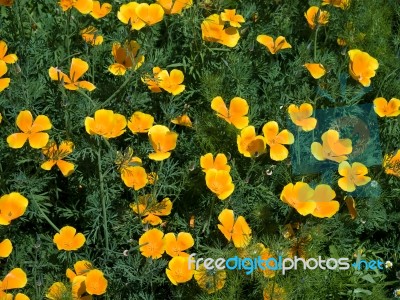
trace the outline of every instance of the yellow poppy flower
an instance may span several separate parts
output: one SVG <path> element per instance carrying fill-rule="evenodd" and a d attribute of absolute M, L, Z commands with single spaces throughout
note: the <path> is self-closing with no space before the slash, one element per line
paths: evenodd
<path fill-rule="evenodd" d="M 74 268 L 75 272 L 68 268 L 66 272 L 66 275 L 67 277 L 70 281 L 72 283 L 75 277 L 78 276 L 86 276 L 89 271 L 93 269 L 93 268 L 92 264 L 89 261 L 83 260 L 79 261 L 78 261 L 74 264 Z"/>
<path fill-rule="evenodd" d="M 229 107 L 229 111 L 222 97 L 218 96 L 212 100 L 211 105 L 212 109 L 217 112 L 217 116 L 223 119 L 230 124 L 234 125 L 238 129 L 242 129 L 248 126 L 249 120 L 247 116 L 249 108 L 247 101 L 245 99 L 238 97 L 234 97 L 231 101 Z"/>
<path fill-rule="evenodd" d="M 41 165 L 41 168 L 45 170 L 50 170 L 55 165 L 57 165 L 62 173 L 65 177 L 69 176 L 74 170 L 74 164 L 63 160 L 64 158 L 73 152 L 74 144 L 69 141 L 62 141 L 59 147 L 57 145 L 54 141 L 48 144 L 47 146 L 42 149 L 42 153 L 50 159 Z"/>
<path fill-rule="evenodd" d="M 0 6 L 11 6 L 13 5 L 13 1 L 15 0 L 0 0 Z"/>
<path fill-rule="evenodd" d="M 229 27 L 224 29 L 224 22 L 218 14 L 213 14 L 204 20 L 201 25 L 202 33 L 202 39 L 205 41 L 216 42 L 229 47 L 235 47 L 239 41 L 240 37 L 238 30 L 234 27 Z"/>
<path fill-rule="evenodd" d="M 215 158 L 215 161 L 212 153 L 208 153 L 200 157 L 200 163 L 203 172 L 206 172 L 212 169 L 219 170 L 223 170 L 229 172 L 231 168 L 227 163 L 227 157 L 222 153 L 218 153 Z"/>
<path fill-rule="evenodd" d="M 85 284 L 86 288 L 86 292 L 91 295 L 101 295 L 105 293 L 108 285 L 108 283 L 107 279 L 105 279 L 103 272 L 97 269 L 91 269 L 86 275 Z"/>
<path fill-rule="evenodd" d="M 89 66 L 86 62 L 81 59 L 77 58 L 73 58 L 71 64 L 69 76 L 65 74 L 60 70 L 56 68 L 52 67 L 49 70 L 49 75 L 52 80 L 59 81 L 63 83 L 65 88 L 69 90 L 78 90 L 80 87 L 89 91 L 93 91 L 96 87 L 91 83 L 87 81 L 78 81 L 88 70 Z"/>
<path fill-rule="evenodd" d="M 320 10 L 320 8 L 316 6 L 311 6 L 304 15 L 307 20 L 308 24 L 311 29 L 315 29 L 317 25 L 319 26 L 323 26 L 327 24 L 329 20 L 329 13 L 326 11 Z"/>
<path fill-rule="evenodd" d="M 260 135 L 256 135 L 254 126 L 247 126 L 241 130 L 240 135 L 237 136 L 238 151 L 246 157 L 256 157 L 261 154 L 265 153 L 266 149 L 264 137 Z"/>
<path fill-rule="evenodd" d="M 136 12 L 136 8 L 140 5 L 136 2 L 129 2 L 129 3 L 121 5 L 121 6 L 117 14 L 118 19 L 123 23 L 126 24 L 130 24 L 131 26 L 131 30 L 139 30 L 145 26 L 146 25 L 144 21 L 139 18 Z"/>
<path fill-rule="evenodd" d="M 303 103 L 299 107 L 293 104 L 290 105 L 288 109 L 289 114 L 290 118 L 294 124 L 302 128 L 303 131 L 309 131 L 313 130 L 316 126 L 317 122 L 316 118 L 311 117 L 313 113 L 313 108 L 311 104 L 307 103 Z"/>
<path fill-rule="evenodd" d="M 189 256 L 189 254 L 183 251 L 190 249 L 189 248 L 193 247 L 194 243 L 194 240 L 191 234 L 189 233 L 184 232 L 180 232 L 176 237 L 174 233 L 167 233 L 164 237 L 165 252 L 172 257 L 179 256 Z"/>
<path fill-rule="evenodd" d="M 8 47 L 5 41 L 0 40 L 0 61 L 4 61 L 7 64 L 14 64 L 18 59 L 17 55 L 15 54 L 8 54 L 7 56 Z M 1 78 L 1 74 L 0 76 Z"/>
<path fill-rule="evenodd" d="M 384 157 L 383 162 L 383 166 L 385 170 L 385 173 L 388 174 L 394 175 L 398 177 L 400 177 L 400 150 L 397 150 L 397 152 L 394 156 L 394 154 L 386 154 Z"/>
<path fill-rule="evenodd" d="M 46 297 L 51 300 L 59 300 L 63 299 L 63 296 L 69 294 L 69 292 L 64 283 L 60 282 L 56 282 L 52 284 L 48 290 L 47 289 Z"/>
<path fill-rule="evenodd" d="M 385 98 L 379 97 L 380 98 L 377 98 L 373 101 L 374 105 L 374 109 L 376 113 L 377 113 L 379 117 L 396 117 L 400 115 L 400 100 L 396 98 L 392 98 L 388 103 Z"/>
<path fill-rule="evenodd" d="M 221 224 L 218 224 L 218 227 L 228 241 L 232 240 L 236 248 L 244 248 L 250 243 L 251 239 L 251 230 L 244 217 L 240 216 L 235 221 L 234 214 L 233 210 L 225 209 L 219 214 L 218 219 Z"/>
<path fill-rule="evenodd" d="M 194 271 L 194 277 L 199 286 L 209 294 L 215 293 L 216 292 L 224 287 L 226 280 L 226 272 L 224 269 L 222 270 L 215 269 L 209 270 L 204 267 L 204 263 L 202 263 L 199 267 L 199 268 Z"/>
<path fill-rule="evenodd" d="M 13 249 L 12 243 L 9 239 L 5 239 L 1 242 L 0 243 L 0 258 L 7 258 L 11 253 Z"/>
<path fill-rule="evenodd" d="M 135 213 L 143 217 L 142 222 L 144 224 L 150 224 L 154 226 L 162 223 L 160 216 L 166 216 L 170 214 L 172 209 L 172 203 L 169 198 L 165 198 L 160 202 L 156 201 L 152 195 L 148 194 L 147 195 L 139 196 L 138 203 L 131 203 L 130 206 Z"/>
<path fill-rule="evenodd" d="M 11 221 L 18 218 L 24 214 L 28 205 L 28 199 L 16 192 L 11 192 L 13 193 L 3 195 L 0 199 L 0 225 L 10 225 Z"/>
<path fill-rule="evenodd" d="M 154 4 L 140 3 L 135 9 L 136 14 L 146 25 L 151 26 L 162 21 L 164 16 L 164 11 L 162 7 L 158 4 Z"/>
<path fill-rule="evenodd" d="M 149 114 L 143 113 L 139 111 L 133 113 L 131 117 L 128 121 L 128 127 L 131 131 L 133 134 L 140 133 L 147 133 L 149 130 L 153 125 L 154 121 L 154 117 Z"/>
<path fill-rule="evenodd" d="M 285 49 L 292 48 L 292 46 L 286 41 L 285 37 L 281 36 L 278 36 L 274 42 L 274 40 L 271 36 L 265 35 L 258 35 L 257 37 L 257 41 L 268 49 L 271 54 L 275 54 L 279 51 Z"/>
<path fill-rule="evenodd" d="M 183 126 L 187 127 L 192 128 L 192 123 L 188 115 L 186 114 L 179 116 L 178 117 L 171 120 L 172 123 Z"/>
<path fill-rule="evenodd" d="M 178 134 L 169 130 L 168 127 L 161 125 L 154 125 L 149 129 L 148 134 L 150 142 L 155 152 L 156 153 L 150 153 L 149 156 L 150 159 L 158 161 L 161 161 L 170 157 L 172 151 L 176 146 Z"/>
<path fill-rule="evenodd" d="M 300 214 L 304 216 L 310 214 L 314 212 L 316 207 L 316 203 L 317 202 L 313 201 L 314 191 L 307 183 L 301 182 L 296 182 L 296 184 L 290 183 L 285 186 L 281 192 L 280 199 L 285 203 L 296 209 Z"/>
<path fill-rule="evenodd" d="M 95 46 L 99 45 L 103 43 L 103 36 L 102 36 L 96 32 L 99 31 L 93 26 L 89 26 L 81 31 L 80 33 L 85 42 L 93 46 Z"/>
<path fill-rule="evenodd" d="M 379 65 L 378 61 L 367 53 L 357 49 L 353 49 L 348 51 L 349 56 L 350 60 L 349 65 L 349 72 L 353 79 L 354 79 L 361 83 L 365 87 L 370 86 L 371 82 L 371 78 L 375 76 L 376 72 L 374 72 L 378 69 Z"/>
<path fill-rule="evenodd" d="M 126 118 L 122 115 L 115 113 L 111 110 L 100 109 L 95 112 L 94 118 L 88 117 L 85 118 L 85 128 L 87 133 L 91 135 L 97 134 L 102 136 L 105 138 L 113 138 L 117 137 L 121 135 L 125 132 L 125 128 L 127 123 Z"/>
<path fill-rule="evenodd" d="M 121 178 L 126 186 L 132 188 L 136 191 L 146 186 L 148 182 L 147 175 L 147 174 L 144 168 L 140 166 L 127 166 L 121 173 Z"/>
<path fill-rule="evenodd" d="M 86 240 L 84 235 L 81 233 L 76 233 L 76 229 L 74 227 L 68 226 L 64 226 L 64 227 L 60 229 L 60 232 L 55 234 L 53 240 L 53 241 L 56 245 L 59 251 L 60 250 L 73 251 L 77 250 L 83 246 Z"/>
<path fill-rule="evenodd" d="M 90 15 L 96 19 L 99 19 L 104 17 L 111 12 L 112 8 L 112 5 L 108 3 L 99 4 L 101 3 L 98 1 L 93 1 L 93 7 L 91 13 L 90 11 Z"/>
<path fill-rule="evenodd" d="M 163 239 L 164 233 L 158 229 L 153 229 L 149 230 L 142 235 L 139 240 L 140 250 L 141 254 L 146 257 L 150 257 L 153 259 L 157 259 L 161 257 L 165 250 L 164 245 Z"/>
<path fill-rule="evenodd" d="M 188 257 L 176 256 L 171 259 L 166 270 L 167 277 L 168 277 L 172 284 L 177 285 L 180 283 L 183 283 L 191 280 L 193 276 L 194 272 L 194 267 L 192 266 L 189 270 Z"/>
<path fill-rule="evenodd" d="M 232 182 L 232 179 L 228 171 L 223 170 L 209 169 L 206 173 L 206 184 L 209 189 L 221 200 L 225 200 L 227 198 L 233 193 L 235 186 Z"/>
<path fill-rule="evenodd" d="M 8 295 L 11 295 L 4 292 L 8 290 L 23 288 L 27 283 L 27 277 L 25 272 L 20 268 L 14 268 L 6 275 L 2 281 L 0 279 L 0 299 L 9 299 Z"/>
<path fill-rule="evenodd" d="M 193 0 L 157 0 L 156 3 L 160 5 L 161 5 L 164 10 L 165 14 L 181 14 L 183 10 L 188 8 L 193 5 Z"/>
<path fill-rule="evenodd" d="M 162 70 L 161 68 L 157 67 L 153 67 L 152 72 L 153 70 L 153 75 L 146 74 L 145 76 L 141 78 L 142 82 L 147 84 L 149 89 L 154 93 L 158 93 L 162 92 L 162 91 L 159 85 L 160 81 L 160 79 L 158 76 L 158 75 Z"/>
<path fill-rule="evenodd" d="M 164 70 L 160 71 L 157 75 L 158 82 L 158 86 L 168 92 L 175 96 L 181 93 L 185 90 L 185 85 L 182 84 L 184 80 L 184 75 L 182 71 L 175 69 L 173 69 L 169 74 L 167 70 Z"/>
<path fill-rule="evenodd" d="M 263 126 L 262 130 L 265 138 L 265 142 L 270 148 L 270 156 L 272 160 L 279 161 L 283 160 L 287 158 L 289 153 L 287 149 L 284 145 L 294 144 L 294 137 L 292 133 L 285 129 L 280 132 L 279 131 L 278 123 L 274 121 L 270 121 Z"/>
<path fill-rule="evenodd" d="M 83 14 L 87 14 L 91 12 L 93 8 L 93 1 L 91 0 L 72 0 L 74 1 L 68 0 L 60 0 L 59 4 L 64 12 L 72 8 L 73 7 Z"/>
<path fill-rule="evenodd" d="M 332 6 L 340 8 L 344 10 L 348 8 L 350 4 L 350 0 L 322 0 L 322 6 L 327 5 L 332 5 Z"/>
<path fill-rule="evenodd" d="M 126 71 L 133 68 L 135 70 L 139 68 L 143 64 L 145 59 L 143 55 L 138 55 L 138 53 L 140 46 L 136 41 L 132 40 L 133 41 L 128 42 L 122 47 L 120 43 L 114 43 L 112 49 L 112 54 L 116 63 L 110 65 L 108 69 L 112 74 L 117 75 L 125 75 Z"/>
<path fill-rule="evenodd" d="M 236 14 L 236 9 L 225 9 L 220 15 L 222 21 L 227 22 L 229 22 L 230 26 L 239 28 L 242 25 L 239 23 L 244 23 L 245 21 L 245 20 L 242 15 Z"/>
<path fill-rule="evenodd" d="M 356 186 L 362 186 L 366 184 L 371 181 L 371 178 L 367 176 L 368 170 L 366 166 L 359 162 L 355 162 L 351 165 L 346 161 L 344 161 L 339 164 L 338 172 L 343 177 L 338 180 L 338 184 L 341 189 L 348 192 L 352 192 L 356 190 Z"/>
<path fill-rule="evenodd" d="M 316 217 L 321 218 L 331 217 L 338 212 L 340 206 L 338 201 L 333 200 L 336 196 L 335 192 L 329 185 L 323 184 L 319 184 L 321 185 L 317 185 L 314 191 L 313 200 L 317 204 L 314 210 L 311 214 Z"/>
<path fill-rule="evenodd" d="M 311 146 L 311 152 L 316 159 L 320 161 L 329 160 L 334 161 L 339 163 L 348 159 L 347 155 L 352 152 L 352 141 L 349 139 L 339 139 L 339 133 L 335 130 L 327 130 L 321 137 L 323 143 L 321 144 L 317 142 L 313 142 Z"/>
<path fill-rule="evenodd" d="M 310 73 L 313 78 L 318 79 L 322 77 L 326 74 L 326 71 L 323 65 L 319 63 L 307 63 L 303 65 L 305 66 Z"/>
<path fill-rule="evenodd" d="M 8 69 L 6 63 L 4 61 L 0 60 L 0 93 L 1 92 L 9 86 L 11 79 L 9 78 L 1 78 L 3 76 L 7 73 Z"/>
<path fill-rule="evenodd" d="M 71 286 L 72 284 L 72 290 L 71 288 L 72 295 L 72 299 L 75 300 L 75 299 L 80 300 L 92 300 L 92 298 L 90 295 L 86 296 L 82 296 L 86 293 L 86 289 L 85 282 L 86 276 L 76 276 L 72 281 Z"/>

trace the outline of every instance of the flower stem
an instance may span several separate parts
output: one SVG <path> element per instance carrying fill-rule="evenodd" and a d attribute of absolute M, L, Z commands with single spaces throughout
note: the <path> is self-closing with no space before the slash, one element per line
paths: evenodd
<path fill-rule="evenodd" d="M 203 228 L 202 233 L 203 233 L 208 230 L 211 220 L 212 215 L 215 202 L 215 197 L 213 197 L 210 207 L 209 217 L 207 222 L 205 224 Z"/>
<path fill-rule="evenodd" d="M 114 98 L 128 83 L 132 76 L 132 75 L 128 76 L 124 83 L 110 96 L 110 97 L 105 100 L 102 104 L 103 107 L 107 106 Z M 134 72 L 130 73 L 133 74 L 133 73 Z"/>
<path fill-rule="evenodd" d="M 318 31 L 319 27 L 317 27 L 315 32 L 314 43 L 314 63 L 316 62 L 317 56 L 317 43 Z"/>
<path fill-rule="evenodd" d="M 33 195 L 31 195 L 30 199 L 36 207 L 40 213 L 43 218 L 44 219 L 45 219 L 50 226 L 58 232 L 61 230 L 47 217 L 47 216 L 41 208 L 35 199 Z"/>

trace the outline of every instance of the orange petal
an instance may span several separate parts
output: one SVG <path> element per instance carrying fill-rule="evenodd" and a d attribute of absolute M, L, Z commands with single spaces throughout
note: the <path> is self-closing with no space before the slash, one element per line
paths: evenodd
<path fill-rule="evenodd" d="M 46 133 L 39 132 L 37 133 L 33 133 L 29 135 L 29 143 L 32 148 L 37 149 L 43 148 L 47 144 L 49 139 L 49 135 Z"/>
<path fill-rule="evenodd" d="M 8 257 L 11 253 L 13 249 L 13 247 L 11 241 L 9 239 L 5 239 L 1 242 L 0 243 L 0 257 L 4 258 Z"/>
<path fill-rule="evenodd" d="M 83 14 L 87 14 L 91 12 L 93 7 L 93 1 L 91 0 L 76 0 L 73 5 L 79 12 Z"/>
<path fill-rule="evenodd" d="M 52 127 L 52 125 L 48 117 L 44 115 L 39 115 L 34 121 L 33 123 L 30 131 L 33 133 L 36 133 L 42 131 L 50 130 Z"/>
<path fill-rule="evenodd" d="M 323 65 L 318 63 L 306 63 L 304 65 L 310 73 L 313 78 L 318 79 L 322 77 L 326 74 L 326 71 Z"/>
<path fill-rule="evenodd" d="M 82 77 L 83 74 L 86 73 L 89 67 L 89 66 L 86 62 L 81 59 L 77 58 L 73 58 L 71 63 L 70 72 L 70 78 L 72 82 L 77 82 L 80 77 Z"/>
<path fill-rule="evenodd" d="M 338 212 L 340 206 L 338 201 L 329 201 L 327 202 L 318 202 L 316 203 L 316 207 L 313 213 L 312 214 L 313 216 L 321 218 L 326 218 L 326 217 L 330 218 L 331 217 Z"/>
<path fill-rule="evenodd" d="M 105 279 L 104 274 L 100 270 L 94 269 L 88 272 L 85 280 L 86 290 L 90 295 L 101 295 L 105 293 L 108 285 L 108 281 Z"/>
<path fill-rule="evenodd" d="M 26 110 L 25 111 L 21 111 L 18 115 L 16 120 L 16 124 L 21 131 L 26 133 L 27 132 L 31 130 L 33 122 L 33 118 L 31 112 Z"/>
<path fill-rule="evenodd" d="M 284 146 L 280 144 L 274 144 L 276 145 L 272 145 L 270 149 L 270 156 L 272 160 L 277 161 L 281 161 L 287 158 L 289 153 L 288 149 Z"/>
<path fill-rule="evenodd" d="M 21 148 L 25 143 L 29 136 L 28 134 L 22 133 L 14 133 L 7 137 L 7 142 L 9 145 L 9 147 L 16 149 Z"/>
<path fill-rule="evenodd" d="M 75 167 L 73 163 L 67 162 L 63 160 L 58 160 L 57 162 L 57 166 L 58 166 L 63 175 L 64 176 L 66 177 L 72 174 L 74 170 Z"/>
<path fill-rule="evenodd" d="M 15 268 L 12 270 L 7 274 L 2 282 L 1 287 L 4 290 L 16 289 L 25 287 L 27 283 L 27 278 L 26 273 L 21 269 L 19 268 Z"/>

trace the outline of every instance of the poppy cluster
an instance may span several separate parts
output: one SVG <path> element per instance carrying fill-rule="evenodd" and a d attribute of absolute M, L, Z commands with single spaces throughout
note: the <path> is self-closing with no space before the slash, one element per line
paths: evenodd
<path fill-rule="evenodd" d="M 145 3 L 129 2 L 129 3 L 121 5 L 117 15 L 118 18 L 122 23 L 131 25 L 131 30 L 139 30 L 147 26 L 152 26 L 158 23 L 163 20 L 164 14 L 164 10 L 162 6 L 158 4 L 150 4 Z"/>
<path fill-rule="evenodd" d="M 89 14 L 96 19 L 99 19 L 104 17 L 109 13 L 110 13 L 112 9 L 112 5 L 108 3 L 103 3 L 102 5 L 99 1 L 85 0 L 73 0 L 75 1 L 67 0 L 60 0 L 59 3 L 63 11 L 67 11 L 73 8 L 74 8 L 83 14 Z"/>

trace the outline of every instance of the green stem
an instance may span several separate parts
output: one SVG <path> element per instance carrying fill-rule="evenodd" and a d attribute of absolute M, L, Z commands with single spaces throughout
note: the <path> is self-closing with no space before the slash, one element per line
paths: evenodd
<path fill-rule="evenodd" d="M 316 62 L 317 56 L 317 41 L 318 31 L 319 27 L 317 27 L 315 32 L 314 43 L 314 63 Z"/>
<path fill-rule="evenodd" d="M 65 44 L 67 51 L 67 55 L 70 56 L 70 31 L 71 13 L 72 12 L 71 8 L 68 12 L 68 14 L 66 24 L 66 33 Z"/>
<path fill-rule="evenodd" d="M 30 202 L 31 200 L 36 207 L 40 213 L 43 218 L 47 221 L 50 226 L 58 232 L 61 230 L 47 217 L 47 216 L 41 208 L 33 196 L 31 197 L 30 198 Z"/>
<path fill-rule="evenodd" d="M 208 220 L 205 224 L 203 228 L 202 233 L 206 232 L 207 229 L 207 232 L 211 221 L 213 210 L 215 202 L 215 196 L 214 198 L 213 196 L 212 201 L 210 208 L 209 216 Z"/>
<path fill-rule="evenodd" d="M 96 109 L 96 104 L 92 98 L 84 93 L 81 89 L 77 89 L 76 91 L 91 102 L 94 108 L 95 107 Z"/>
<path fill-rule="evenodd" d="M 124 83 L 108 98 L 103 102 L 102 106 L 104 107 L 108 105 L 114 98 L 128 83 L 132 76 L 133 72 L 132 72 L 130 76 L 128 76 Z"/>
<path fill-rule="evenodd" d="M 155 202 L 159 194 L 159 192 L 156 187 L 159 181 L 159 174 L 160 176 L 163 168 L 164 160 L 160 162 L 160 168 L 159 168 L 157 173 L 156 174 L 154 183 L 153 188 L 153 196 Z"/>

